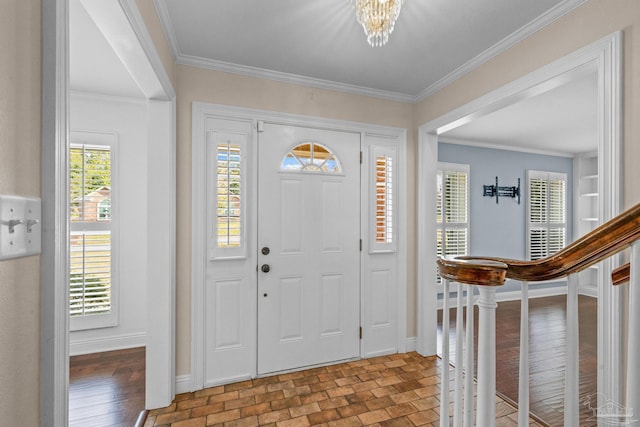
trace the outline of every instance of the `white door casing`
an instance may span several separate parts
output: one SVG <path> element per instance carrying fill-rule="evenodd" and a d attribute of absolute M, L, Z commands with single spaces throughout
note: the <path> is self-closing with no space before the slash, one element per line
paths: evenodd
<path fill-rule="evenodd" d="M 356 197 L 356 222 L 363 244 L 363 250 L 357 253 L 361 283 L 358 302 L 358 320 L 363 330 L 362 339 L 356 341 L 356 358 L 406 351 L 406 275 L 406 168 L 402 167 L 406 160 L 406 131 L 402 129 L 211 104 L 193 102 L 192 178 L 192 252 L 191 293 L 192 319 L 191 376 L 181 378 L 177 392 L 192 391 L 215 385 L 258 377 L 258 298 L 264 298 L 258 287 L 259 267 L 265 263 L 258 244 L 258 189 L 263 182 L 258 173 L 258 143 L 260 130 L 273 126 L 313 129 L 357 136 L 362 146 L 362 181 Z M 242 142 L 242 221 L 244 229 L 242 249 L 212 251 L 212 190 L 211 146 L 215 135 L 225 141 Z M 371 164 L 371 152 L 377 147 L 388 153 L 394 153 L 394 210 L 394 245 L 373 245 L 370 235 L 375 229 L 371 215 L 375 215 L 372 206 L 373 183 L 369 182 L 375 174 Z M 341 157 L 340 144 L 325 143 Z M 335 183 L 328 179 L 325 187 L 330 189 Z M 276 270 L 276 264 L 269 260 L 268 264 Z M 280 156 L 276 161 L 277 166 L 283 160 Z M 285 150 L 294 147 L 292 141 Z M 232 137 L 224 139 L 227 132 Z M 357 234 L 355 244 L 359 245 Z"/>
<path fill-rule="evenodd" d="M 359 247 L 360 223 L 360 134 L 265 123 L 258 137 L 259 176 L 258 189 L 258 261 L 258 375 L 359 357 L 360 259 Z M 314 161 L 304 167 L 292 156 L 291 163 L 297 167 L 292 170 L 283 165 L 286 156 L 296 151 L 304 163 L 308 154 Z M 333 168 L 319 168 L 318 164 L 325 161 L 335 162 Z"/>

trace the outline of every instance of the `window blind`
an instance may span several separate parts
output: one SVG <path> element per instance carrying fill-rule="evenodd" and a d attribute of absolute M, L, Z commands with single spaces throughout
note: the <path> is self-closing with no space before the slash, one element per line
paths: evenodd
<path fill-rule="evenodd" d="M 436 208 L 436 240 L 438 256 L 453 256 L 464 255 L 468 254 L 469 234 L 468 200 L 469 172 L 469 165 L 439 163 L 437 175 Z M 436 282 L 441 283 L 441 279 L 438 274 Z"/>
<path fill-rule="evenodd" d="M 111 205 L 112 189 L 112 155 L 110 147 L 81 144 L 71 146 L 69 152 L 70 166 L 69 170 L 70 234 L 69 257 L 69 314 L 73 318 L 111 313 L 113 308 L 112 237 Z"/>
<path fill-rule="evenodd" d="M 217 237 L 217 248 L 232 248 L 241 246 L 241 209 L 242 199 L 241 176 L 241 150 L 240 145 L 227 142 L 217 144 L 217 177 L 216 181 L 217 193 L 217 207 L 216 211 Z"/>
<path fill-rule="evenodd" d="M 381 243 L 389 243 L 393 242 L 393 157 L 383 155 L 375 157 L 375 171 L 376 177 L 375 190 L 376 194 L 375 209 L 376 237 L 376 242 Z"/>
<path fill-rule="evenodd" d="M 541 171 L 528 171 L 528 223 L 527 244 L 528 258 L 532 260 L 540 259 L 549 256 L 563 248 L 566 244 L 567 178 L 565 174 Z"/>

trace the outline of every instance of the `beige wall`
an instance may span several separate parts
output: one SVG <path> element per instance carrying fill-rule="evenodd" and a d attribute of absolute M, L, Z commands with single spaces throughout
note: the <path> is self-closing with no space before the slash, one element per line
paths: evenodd
<path fill-rule="evenodd" d="M 624 60 L 623 103 L 624 140 L 623 144 L 624 168 L 624 205 L 628 207 L 640 201 L 640 171 L 636 165 L 640 156 L 640 122 L 637 117 L 640 110 L 640 0 L 591 0 L 584 5 L 458 80 L 434 95 L 419 103 L 415 108 L 416 125 L 421 125 L 537 69 L 578 49 L 617 31 L 623 31 Z"/>
<path fill-rule="evenodd" d="M 190 373 L 190 350 L 191 241 L 191 151 L 192 101 L 199 101 L 280 112 L 406 128 L 408 132 L 408 158 L 413 159 L 416 153 L 413 127 L 413 105 L 405 103 L 388 101 L 254 78 L 178 65 L 176 71 L 177 115 L 177 259 L 177 375 Z M 415 274 L 415 241 L 413 234 L 409 232 L 409 274 L 408 317 L 412 320 L 415 316 L 414 292 Z M 407 169 L 409 185 L 409 224 L 415 223 L 415 169 L 412 162 Z M 412 321 L 408 335 L 415 335 Z"/>
<path fill-rule="evenodd" d="M 11 0 L 1 2 L 0 26 L 0 193 L 40 197 L 40 192 L 40 33 L 40 0 Z M 0 261 L 0 424 L 10 426 L 35 426 L 39 424 L 39 267 L 39 256 Z"/>

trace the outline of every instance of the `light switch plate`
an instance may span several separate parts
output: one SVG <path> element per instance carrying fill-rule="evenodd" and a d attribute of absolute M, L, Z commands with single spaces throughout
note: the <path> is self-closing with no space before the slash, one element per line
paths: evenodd
<path fill-rule="evenodd" d="M 0 260 L 8 259 L 37 254 L 41 253 L 41 199 L 37 198 L 30 198 L 7 195 L 0 195 Z"/>

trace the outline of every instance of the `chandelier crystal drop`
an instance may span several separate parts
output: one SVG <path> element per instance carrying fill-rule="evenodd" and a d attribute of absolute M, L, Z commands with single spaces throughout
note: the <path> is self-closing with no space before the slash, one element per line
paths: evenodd
<path fill-rule="evenodd" d="M 357 22 L 361 24 L 367 37 L 368 45 L 375 46 L 382 46 L 386 44 L 390 35 L 393 31 L 396 19 L 398 18 L 404 0 L 350 0 L 356 11 Z"/>

